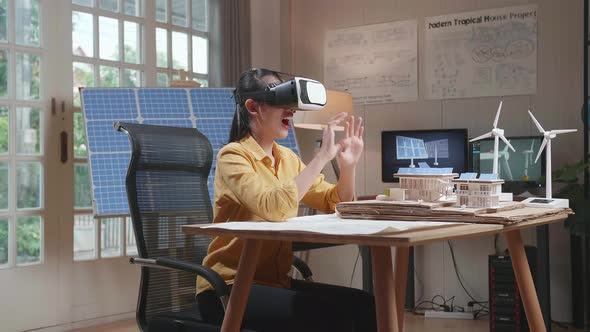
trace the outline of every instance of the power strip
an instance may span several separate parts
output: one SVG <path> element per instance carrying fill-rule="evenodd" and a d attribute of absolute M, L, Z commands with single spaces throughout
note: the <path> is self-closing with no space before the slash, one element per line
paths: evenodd
<path fill-rule="evenodd" d="M 466 319 L 473 320 L 474 318 L 473 312 L 451 312 L 439 311 L 429 310 L 424 312 L 424 316 L 427 318 L 437 318 L 458 319 Z"/>

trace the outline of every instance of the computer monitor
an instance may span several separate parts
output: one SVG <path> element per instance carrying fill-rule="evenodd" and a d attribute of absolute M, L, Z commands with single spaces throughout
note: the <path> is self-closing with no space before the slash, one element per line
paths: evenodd
<path fill-rule="evenodd" d="M 499 141 L 498 165 L 499 173 L 498 177 L 504 180 L 503 190 L 518 195 L 532 188 L 537 188 L 545 185 L 541 181 L 541 177 L 545 176 L 545 150 L 542 154 L 537 163 L 534 162 L 543 140 L 543 136 L 525 136 L 521 137 L 506 137 L 516 151 L 512 151 L 503 141 Z M 491 173 L 493 168 L 494 146 L 494 139 L 490 138 L 470 143 L 470 167 L 471 171 L 481 173 Z"/>
<path fill-rule="evenodd" d="M 452 167 L 454 173 L 461 173 L 467 171 L 468 164 L 467 159 L 468 148 L 467 141 L 467 129 L 437 129 L 433 130 L 382 131 L 382 138 L 381 152 L 382 158 L 382 182 L 398 182 L 399 180 L 392 175 L 398 172 L 399 167 L 428 167 L 445 168 Z"/>

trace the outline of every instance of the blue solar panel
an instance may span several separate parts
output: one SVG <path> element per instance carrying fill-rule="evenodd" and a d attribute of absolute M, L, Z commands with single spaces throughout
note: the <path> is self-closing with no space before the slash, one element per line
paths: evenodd
<path fill-rule="evenodd" d="M 91 176 L 93 185 L 93 198 L 94 196 L 93 206 L 96 215 L 103 215 L 122 214 L 122 211 L 128 211 L 126 191 L 124 182 L 127 168 L 131 155 L 130 150 L 123 153 L 99 153 L 91 154 L 89 160 L 91 167 Z M 112 134 L 117 134 L 114 130 Z"/>
<path fill-rule="evenodd" d="M 497 174 L 491 174 L 482 173 L 479 177 L 480 180 L 496 180 L 497 178 Z"/>
<path fill-rule="evenodd" d="M 397 172 L 399 174 L 410 174 L 410 172 L 411 168 L 401 167 L 400 167 Z"/>
<path fill-rule="evenodd" d="M 193 121 L 192 121 L 188 119 L 146 119 L 141 123 L 144 124 L 157 125 L 166 126 L 170 126 L 188 128 L 194 128 L 194 126 Z"/>
<path fill-rule="evenodd" d="M 400 167 L 398 170 L 397 174 L 412 174 L 433 175 L 438 175 L 451 174 L 452 172 L 452 168 L 423 168 L 425 167 L 420 168 Z"/>
<path fill-rule="evenodd" d="M 129 152 L 130 150 L 129 139 L 124 135 L 114 135 L 114 128 L 112 120 L 89 120 L 86 122 L 89 147 L 89 151 L 93 151 L 93 154 L 98 153 Z M 137 123 L 135 119 L 133 120 L 125 120 L 126 122 Z"/>
<path fill-rule="evenodd" d="M 91 90 L 86 88 L 82 90 L 82 94 L 84 96 L 84 107 L 92 110 L 94 110 L 86 115 L 86 120 L 111 120 L 114 118 L 120 119 L 120 121 L 136 120 L 138 116 L 137 102 L 134 89 L 92 89 L 92 93 L 86 93 Z"/>
<path fill-rule="evenodd" d="M 94 214 L 98 216 L 117 215 L 125 215 L 129 213 L 125 185 L 125 178 L 131 154 L 131 149 L 128 138 L 123 134 L 115 131 L 113 124 L 120 121 L 125 122 L 195 128 L 208 137 L 213 147 L 214 157 L 211 173 L 208 182 L 210 196 L 213 200 L 213 183 L 217 152 L 228 142 L 230 128 L 235 108 L 233 89 L 227 88 L 186 89 L 180 88 L 137 88 L 133 89 L 119 88 L 84 88 L 81 94 L 86 127 L 90 168 L 92 184 Z M 288 137 L 278 142 L 299 154 L 293 129 L 291 129 Z"/>
<path fill-rule="evenodd" d="M 194 114 L 197 119 L 226 118 L 232 118 L 236 108 L 231 89 L 192 89 L 190 92 L 191 104 Z"/>
<path fill-rule="evenodd" d="M 191 115 L 188 105 L 188 95 L 186 90 L 182 89 L 138 89 L 138 100 L 140 108 L 141 117 L 145 119 L 190 119 Z"/>

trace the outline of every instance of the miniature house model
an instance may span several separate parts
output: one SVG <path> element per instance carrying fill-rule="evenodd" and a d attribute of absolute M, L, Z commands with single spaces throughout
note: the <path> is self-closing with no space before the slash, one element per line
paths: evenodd
<path fill-rule="evenodd" d="M 408 167 L 406 168 L 399 168 L 398 173 L 393 175 L 400 179 L 400 189 L 406 189 L 406 200 L 411 200 L 436 201 L 442 198 L 448 199 L 453 193 L 453 185 L 450 181 L 459 175 L 452 172 L 452 168 L 430 168 L 426 167 L 412 168 Z"/>
<path fill-rule="evenodd" d="M 479 180 L 476 173 L 463 173 L 459 178 L 452 181 L 457 187 L 456 193 L 457 197 L 457 201 L 459 205 L 474 208 L 483 208 L 498 207 L 499 205 L 500 197 L 504 180 L 500 179 L 499 180 L 495 174 L 480 174 Z"/>

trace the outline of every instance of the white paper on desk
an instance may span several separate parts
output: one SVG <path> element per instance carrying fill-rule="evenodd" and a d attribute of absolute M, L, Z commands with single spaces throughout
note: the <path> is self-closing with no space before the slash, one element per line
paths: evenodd
<path fill-rule="evenodd" d="M 258 230 L 281 231 L 289 231 L 308 232 L 337 235 L 363 235 L 395 233 L 408 230 L 426 227 L 434 227 L 455 224 L 450 222 L 397 221 L 385 220 L 344 219 L 338 217 L 334 214 L 327 215 L 315 215 L 291 218 L 284 222 L 231 222 L 219 223 L 202 226 L 204 228 L 219 228 L 235 230 Z"/>

